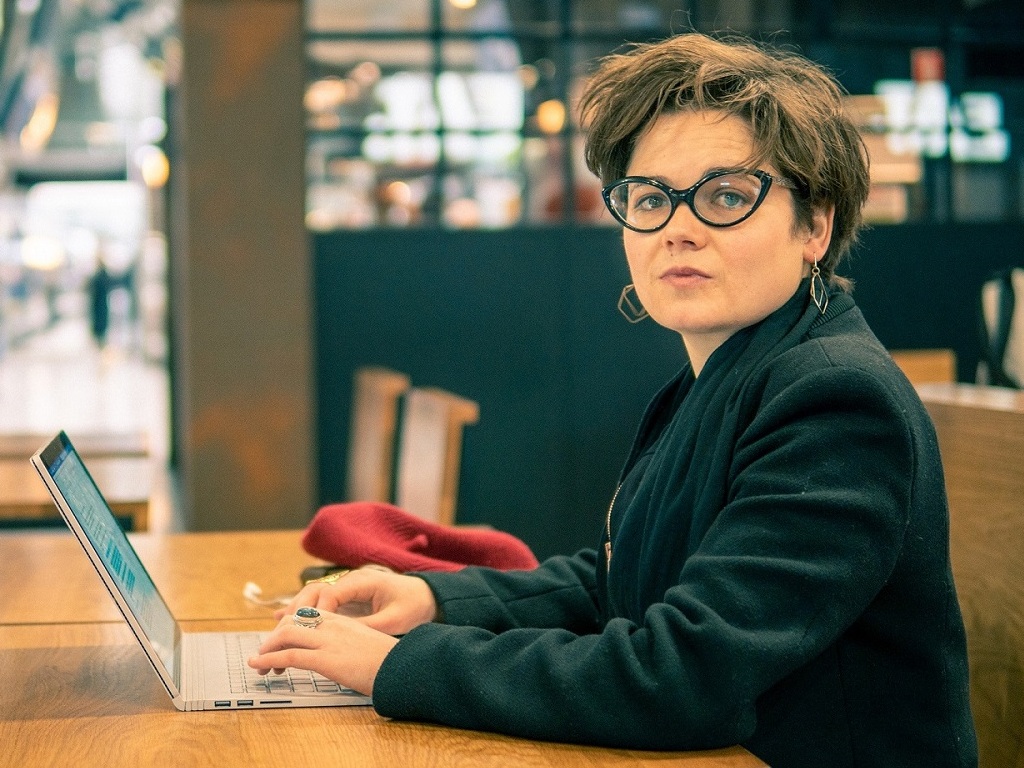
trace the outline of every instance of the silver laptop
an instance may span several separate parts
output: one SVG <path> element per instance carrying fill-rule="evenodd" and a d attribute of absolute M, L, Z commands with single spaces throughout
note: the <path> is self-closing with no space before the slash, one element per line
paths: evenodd
<path fill-rule="evenodd" d="M 262 640 L 260 632 L 183 632 L 163 599 L 67 435 L 62 431 L 31 458 L 66 522 L 85 551 L 143 649 L 177 709 L 188 710 L 363 705 L 372 703 L 368 697 L 344 688 L 322 676 L 294 669 L 283 675 L 259 676 L 245 662 Z"/>

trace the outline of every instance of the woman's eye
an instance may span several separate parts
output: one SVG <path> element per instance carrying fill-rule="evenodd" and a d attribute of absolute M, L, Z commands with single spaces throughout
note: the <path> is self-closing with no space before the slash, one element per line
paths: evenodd
<path fill-rule="evenodd" d="M 730 174 L 725 176 L 714 178 L 700 188 L 698 197 L 708 204 L 726 211 L 735 211 L 750 207 L 754 204 L 760 191 L 760 182 L 755 177 L 741 174 Z"/>
<path fill-rule="evenodd" d="M 749 203 L 746 197 L 738 191 L 730 189 L 722 189 L 714 196 L 713 201 L 716 205 L 731 209 L 742 207 Z"/>
<path fill-rule="evenodd" d="M 642 211 L 653 211 L 661 208 L 668 204 L 668 202 L 664 195 L 658 194 L 646 194 L 638 197 L 635 201 L 633 206 L 635 210 Z"/>

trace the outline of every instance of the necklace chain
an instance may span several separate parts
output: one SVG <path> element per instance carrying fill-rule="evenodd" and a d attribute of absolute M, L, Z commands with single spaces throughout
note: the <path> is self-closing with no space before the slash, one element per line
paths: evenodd
<path fill-rule="evenodd" d="M 611 521 L 613 508 L 622 487 L 620 482 L 614 493 L 609 506 L 606 519 L 606 540 L 604 546 L 606 558 L 606 573 L 610 573 L 610 565 L 612 554 L 612 538 Z"/>

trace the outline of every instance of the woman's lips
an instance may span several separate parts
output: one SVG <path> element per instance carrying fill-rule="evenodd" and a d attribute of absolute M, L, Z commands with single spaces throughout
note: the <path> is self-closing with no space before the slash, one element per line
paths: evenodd
<path fill-rule="evenodd" d="M 710 276 L 699 270 L 688 267 L 677 267 L 665 271 L 662 275 L 661 279 L 674 285 L 693 285 L 709 278 Z"/>

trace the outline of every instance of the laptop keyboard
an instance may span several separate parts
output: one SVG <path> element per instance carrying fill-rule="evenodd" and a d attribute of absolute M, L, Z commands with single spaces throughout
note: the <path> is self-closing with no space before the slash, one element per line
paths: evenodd
<path fill-rule="evenodd" d="M 242 633 L 225 638 L 231 692 L 239 694 L 249 693 L 292 694 L 304 695 L 350 693 L 350 689 L 345 688 L 323 676 L 306 670 L 289 669 L 280 675 L 269 674 L 265 676 L 259 674 L 246 663 L 248 658 L 255 655 L 264 635 L 255 633 Z"/>

